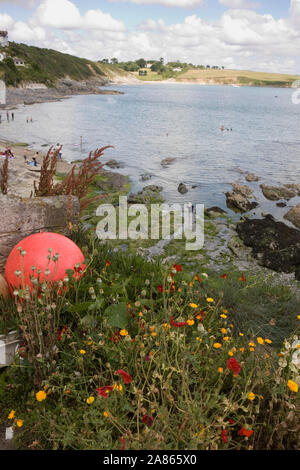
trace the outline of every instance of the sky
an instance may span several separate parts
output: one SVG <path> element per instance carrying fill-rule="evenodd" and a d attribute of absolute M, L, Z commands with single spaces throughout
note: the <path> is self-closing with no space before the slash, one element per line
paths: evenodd
<path fill-rule="evenodd" d="M 127 61 L 142 58 L 148 60 L 164 58 L 165 62 L 178 60 L 199 65 L 218 65 L 226 68 L 300 74 L 300 0 L 94 0 L 0 0 L 0 30 L 9 30 L 9 40 L 52 49 L 97 61 L 102 59 L 115 57 L 120 61 Z"/>

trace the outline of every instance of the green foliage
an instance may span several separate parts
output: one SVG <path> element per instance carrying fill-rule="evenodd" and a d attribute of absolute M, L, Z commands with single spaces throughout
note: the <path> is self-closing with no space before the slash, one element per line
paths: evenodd
<path fill-rule="evenodd" d="M 292 363 L 298 344 L 296 337 L 281 347 L 282 364 L 278 363 L 278 351 L 274 348 L 272 328 L 266 333 L 258 326 L 264 326 L 265 318 L 257 318 L 257 330 L 241 330 L 236 313 L 240 303 L 240 314 L 250 302 L 256 307 L 263 303 L 272 310 L 277 310 L 280 300 L 286 300 L 285 308 L 298 320 L 291 306 L 292 296 L 288 288 L 269 288 L 260 279 L 240 278 L 238 273 L 213 273 L 205 274 L 199 265 L 199 276 L 190 273 L 188 267 L 147 261 L 140 256 L 115 252 L 109 243 L 103 244 L 75 230 L 72 237 L 85 253 L 86 274 L 75 278 L 71 269 L 59 288 L 45 285 L 41 293 L 36 283 L 34 299 L 25 291 L 20 291 L 14 307 L 11 301 L 9 307 L 22 326 L 27 321 L 26 335 L 36 335 L 35 348 L 40 344 L 41 350 L 36 349 L 32 358 L 29 348 L 0 378 L 6 393 L 0 393 L 1 422 L 17 428 L 17 418 L 25 421 L 16 434 L 16 443 L 20 448 L 41 449 L 121 449 L 122 445 L 127 449 L 205 450 L 299 449 L 299 392 L 290 390 L 288 382 L 299 382 L 299 368 Z M 238 372 L 231 370 L 227 361 L 234 357 L 240 366 Z M 121 370 L 130 375 L 126 381 L 119 375 Z M 15 410 L 15 418 L 7 419 L 10 411 Z M 30 317 L 38 327 L 31 327 Z M 296 324 L 294 334 L 300 334 Z"/>
<path fill-rule="evenodd" d="M 16 67 L 13 61 L 10 57 L 4 60 L 0 65 L 0 73 L 4 74 L 6 85 L 11 85 L 16 86 L 22 81 L 33 81 L 46 84 L 48 86 L 53 85 L 57 79 L 68 76 L 75 80 L 82 80 L 91 78 L 93 74 L 91 67 L 98 76 L 102 76 L 103 72 L 100 67 L 88 60 L 76 57 L 68 54 L 64 54 L 50 49 L 44 49 L 32 46 L 10 42 L 5 51 L 8 56 L 21 58 L 25 63 L 25 67 Z"/>

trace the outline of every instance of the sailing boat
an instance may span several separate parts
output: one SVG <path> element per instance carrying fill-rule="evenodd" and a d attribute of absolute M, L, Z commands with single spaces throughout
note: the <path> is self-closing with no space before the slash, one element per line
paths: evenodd
<path fill-rule="evenodd" d="M 231 86 L 236 88 L 240 88 L 240 85 L 232 84 Z"/>

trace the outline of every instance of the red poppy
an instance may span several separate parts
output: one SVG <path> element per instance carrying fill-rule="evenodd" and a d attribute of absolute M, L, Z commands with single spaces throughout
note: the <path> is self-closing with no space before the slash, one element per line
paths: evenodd
<path fill-rule="evenodd" d="M 226 279 L 228 278 L 228 275 L 227 274 L 223 274 L 221 277 L 221 278 Z"/>
<path fill-rule="evenodd" d="M 171 317 L 171 325 L 175 327 L 184 327 L 188 325 L 188 323 L 186 322 L 174 322 L 173 317 L 172 315 Z"/>
<path fill-rule="evenodd" d="M 69 334 L 69 331 L 66 325 L 61 329 L 63 330 L 58 330 L 58 341 L 61 341 L 64 333 Z"/>
<path fill-rule="evenodd" d="M 228 419 L 228 423 L 232 425 L 236 424 L 236 422 L 230 418 Z"/>
<path fill-rule="evenodd" d="M 157 286 L 158 291 L 161 293 L 165 292 L 164 291 L 164 289 L 163 285 L 158 285 L 160 286 Z"/>
<path fill-rule="evenodd" d="M 105 265 L 107 267 L 113 264 L 111 262 L 106 260 Z"/>
<path fill-rule="evenodd" d="M 78 267 L 74 267 L 74 274 L 73 276 L 75 280 L 79 280 L 79 279 L 84 277 L 85 269 L 85 265 L 82 265 Z"/>
<path fill-rule="evenodd" d="M 176 272 L 180 272 L 183 271 L 182 268 L 182 266 L 180 265 L 175 264 L 173 267 L 176 271 Z"/>
<path fill-rule="evenodd" d="M 197 274 L 195 277 L 195 281 L 196 280 L 200 282 L 202 282 L 202 280 Z"/>
<path fill-rule="evenodd" d="M 229 430 L 226 429 L 222 430 L 221 434 L 221 438 L 224 443 L 228 443 L 228 431 Z"/>
<path fill-rule="evenodd" d="M 241 367 L 237 360 L 233 357 L 227 361 L 227 368 L 233 372 L 235 374 L 233 375 L 238 375 L 241 369 Z"/>
<path fill-rule="evenodd" d="M 254 432 L 255 431 L 251 430 L 245 429 L 242 425 L 242 427 L 238 432 L 238 433 L 240 436 L 244 436 L 248 438 L 250 438 Z"/>
<path fill-rule="evenodd" d="M 238 279 L 241 281 L 246 282 L 247 281 L 244 275 L 243 275 Z"/>
<path fill-rule="evenodd" d="M 124 383 L 124 384 L 128 384 L 132 382 L 132 378 L 128 373 L 123 370 L 118 370 L 113 373 L 116 375 L 121 375 L 123 377 Z"/>
<path fill-rule="evenodd" d="M 121 340 L 121 337 L 119 332 L 115 332 L 111 337 L 112 338 L 110 338 L 112 342 L 117 343 Z"/>
<path fill-rule="evenodd" d="M 154 419 L 152 416 L 148 416 L 146 413 L 145 415 L 143 415 L 142 419 L 143 423 L 150 427 L 153 425 Z"/>
<path fill-rule="evenodd" d="M 121 450 L 125 450 L 125 439 L 123 438 L 119 438 L 122 444 Z"/>
<path fill-rule="evenodd" d="M 106 386 L 96 389 L 96 392 L 101 396 L 105 398 L 107 398 L 109 394 L 113 389 L 113 386 Z"/>

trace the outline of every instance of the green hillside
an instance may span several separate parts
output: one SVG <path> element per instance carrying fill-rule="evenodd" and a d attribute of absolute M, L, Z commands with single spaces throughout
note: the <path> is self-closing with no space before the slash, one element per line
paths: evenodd
<path fill-rule="evenodd" d="M 30 81 L 46 84 L 48 86 L 53 86 L 56 80 L 67 76 L 75 80 L 82 80 L 91 78 L 95 76 L 100 78 L 105 76 L 104 67 L 91 61 L 49 49 L 44 49 L 32 46 L 10 42 L 8 47 L 1 49 L 6 52 L 7 57 L 0 64 L 0 75 L 7 85 L 17 86 L 23 81 L 27 82 Z M 16 67 L 12 58 L 16 57 L 25 61 L 25 67 Z"/>

